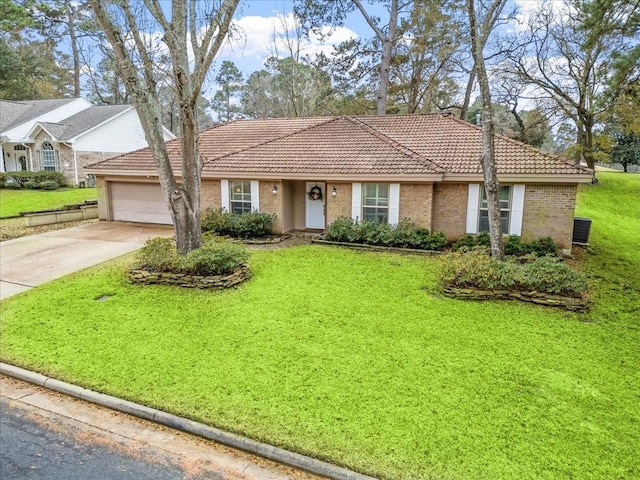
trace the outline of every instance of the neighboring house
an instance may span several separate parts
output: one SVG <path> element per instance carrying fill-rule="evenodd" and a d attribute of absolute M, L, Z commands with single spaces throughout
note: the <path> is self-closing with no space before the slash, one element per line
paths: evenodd
<path fill-rule="evenodd" d="M 257 210 L 276 214 L 275 231 L 321 230 L 341 216 L 396 224 L 405 217 L 431 231 L 443 231 L 450 240 L 489 229 L 481 166 L 482 132 L 480 128 L 448 114 L 353 116 L 311 118 L 240 120 L 214 127 L 201 133 L 199 145 L 203 161 L 201 201 L 203 207 L 221 207 L 234 212 Z M 496 160 L 501 189 L 502 228 L 505 235 L 520 235 L 526 240 L 550 235 L 566 252 L 571 250 L 574 212 L 577 184 L 591 182 L 592 171 L 508 138 L 496 135 Z M 144 149 L 91 165 L 90 171 L 96 175 L 99 189 L 99 214 L 101 219 L 161 223 L 172 223 L 149 150 Z M 180 143 L 176 141 L 167 144 L 175 171 L 180 172 Z"/>
<path fill-rule="evenodd" d="M 130 105 L 95 106 L 81 98 L 19 101 L 0 101 L 0 172 L 6 172 L 24 170 L 34 171 L 53 170 L 62 172 L 70 184 L 78 184 L 87 179 L 84 167 L 90 163 L 124 153 L 133 151 L 148 146 L 136 110 Z M 165 128 L 164 134 L 167 141 L 176 137 Z"/>

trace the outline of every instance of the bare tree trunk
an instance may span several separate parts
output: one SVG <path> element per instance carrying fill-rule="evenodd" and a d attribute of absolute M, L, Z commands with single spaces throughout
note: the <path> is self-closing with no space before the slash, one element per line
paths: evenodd
<path fill-rule="evenodd" d="M 470 103 L 471 96 L 475 82 L 476 72 L 476 68 L 475 63 L 470 72 L 465 91 L 464 101 L 463 102 L 460 113 L 460 119 L 467 121 L 467 114 Z"/>
<path fill-rule="evenodd" d="M 81 94 L 80 89 L 80 62 L 78 45 L 78 41 L 75 28 L 75 22 L 76 20 L 74 11 L 70 1 L 65 1 L 65 6 L 67 19 L 66 19 L 69 30 L 70 41 L 72 50 L 73 68 L 74 97 L 80 97 Z"/>
<path fill-rule="evenodd" d="M 200 209 L 201 175 L 202 165 L 198 149 L 197 101 L 207 72 L 214 57 L 223 43 L 239 0 L 223 0 L 217 10 L 206 12 L 206 28 L 201 28 L 196 17 L 198 11 L 196 0 L 173 0 L 170 21 L 156 0 L 144 0 L 144 5 L 163 31 L 163 41 L 168 47 L 172 68 L 172 78 L 182 127 L 181 150 L 181 184 L 179 184 L 170 161 L 163 134 L 161 109 L 155 73 L 156 66 L 152 54 L 147 48 L 140 24 L 144 12 L 134 10 L 129 2 L 106 3 L 100 0 L 89 0 L 98 20 L 114 50 L 118 67 L 138 112 L 156 167 L 166 202 L 170 210 L 176 233 L 176 244 L 179 254 L 184 255 L 201 246 Z M 110 11 L 111 7 L 120 9 L 121 23 L 117 23 Z M 189 46 L 194 54 L 190 63 L 188 52 Z"/>
<path fill-rule="evenodd" d="M 387 110 L 388 94 L 389 89 L 392 51 L 396 38 L 397 27 L 399 11 L 399 0 L 392 0 L 390 7 L 390 17 L 388 27 L 388 31 L 386 35 L 377 25 L 373 18 L 367 12 L 360 0 L 352 0 L 374 32 L 382 44 L 382 52 L 380 68 L 380 80 L 377 98 L 377 115 L 385 115 Z"/>
<path fill-rule="evenodd" d="M 389 80 L 391 62 L 392 44 L 391 40 L 388 37 L 383 40 L 383 46 L 380 70 L 380 79 L 377 97 L 377 115 L 386 115 L 389 85 L 390 79 Z"/>
<path fill-rule="evenodd" d="M 505 0 L 495 0 L 489 9 L 490 13 L 485 13 L 485 20 L 479 30 L 476 23 L 475 0 L 467 0 L 471 34 L 471 46 L 480 89 L 483 108 L 482 134 L 482 150 L 481 161 L 484 177 L 484 186 L 487 198 L 489 222 L 489 230 L 491 246 L 491 255 L 495 258 L 504 260 L 504 249 L 502 240 L 501 217 L 499 198 L 500 185 L 498 180 L 495 159 L 495 141 L 494 136 L 495 132 L 489 83 L 483 55 L 483 48 L 494 23 L 489 23 L 489 19 L 493 18 L 503 8 Z"/>

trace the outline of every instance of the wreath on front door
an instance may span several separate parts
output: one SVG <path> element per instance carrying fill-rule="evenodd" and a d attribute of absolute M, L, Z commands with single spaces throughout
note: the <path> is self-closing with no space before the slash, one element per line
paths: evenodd
<path fill-rule="evenodd" d="M 322 191 L 320 187 L 316 185 L 308 192 L 308 198 L 312 200 L 322 200 Z"/>

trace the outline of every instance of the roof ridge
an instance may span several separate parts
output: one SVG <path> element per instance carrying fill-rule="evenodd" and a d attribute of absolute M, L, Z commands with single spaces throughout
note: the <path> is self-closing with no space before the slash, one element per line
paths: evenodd
<path fill-rule="evenodd" d="M 313 124 L 279 136 L 245 147 L 218 156 L 212 159 L 208 159 L 207 162 L 203 162 L 203 167 L 206 163 L 210 163 L 225 157 L 233 156 L 239 153 L 247 151 L 257 147 L 263 146 L 308 130 L 324 124 L 329 123 L 341 118 L 341 117 L 336 116 L 334 117 L 317 117 L 324 119 L 321 121 Z M 228 123 L 234 123 L 241 120 L 239 119 Z M 315 118 L 313 117 L 305 117 L 308 118 Z"/>
<path fill-rule="evenodd" d="M 360 116 L 346 116 L 346 118 L 356 125 L 367 130 L 375 136 L 403 154 L 417 160 L 424 162 L 428 165 L 434 167 L 438 173 L 443 173 L 447 171 L 434 161 L 423 156 L 378 130 L 364 121 L 360 120 Z"/>

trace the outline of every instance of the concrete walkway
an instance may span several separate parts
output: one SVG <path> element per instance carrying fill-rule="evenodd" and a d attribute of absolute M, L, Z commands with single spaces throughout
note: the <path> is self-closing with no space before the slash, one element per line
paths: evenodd
<path fill-rule="evenodd" d="M 174 232 L 170 226 L 116 222 L 98 222 L 67 229 L 59 230 L 0 242 L 0 300 L 4 299 L 50 281 L 138 249 L 150 238 L 158 236 L 171 236 Z"/>

